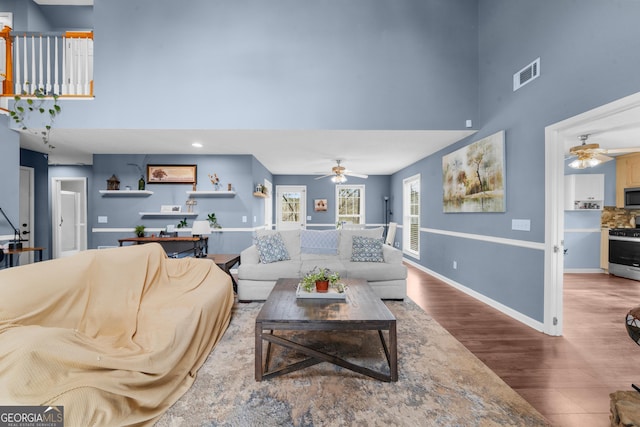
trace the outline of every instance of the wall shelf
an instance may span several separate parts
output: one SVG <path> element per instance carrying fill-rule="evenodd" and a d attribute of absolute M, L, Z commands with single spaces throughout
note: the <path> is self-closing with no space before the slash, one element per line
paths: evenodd
<path fill-rule="evenodd" d="M 235 197 L 236 193 L 235 191 L 229 191 L 213 190 L 209 191 L 198 190 L 194 191 L 185 191 L 189 197 Z"/>
<path fill-rule="evenodd" d="M 104 197 L 146 197 L 152 195 L 154 191 L 146 190 L 99 190 L 99 193 Z"/>
<path fill-rule="evenodd" d="M 269 197 L 265 194 L 261 192 L 255 192 L 252 194 L 256 197 L 262 198 L 266 198 Z"/>
<path fill-rule="evenodd" d="M 177 218 L 192 217 L 196 217 L 199 213 L 191 212 L 139 212 L 140 217 L 162 217 Z"/>

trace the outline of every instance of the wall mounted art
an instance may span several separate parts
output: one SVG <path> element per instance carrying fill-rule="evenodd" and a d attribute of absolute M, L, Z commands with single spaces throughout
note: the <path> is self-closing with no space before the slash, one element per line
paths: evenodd
<path fill-rule="evenodd" d="M 147 165 L 147 183 L 151 184 L 162 183 L 170 183 L 195 184 L 197 175 L 197 165 Z"/>
<path fill-rule="evenodd" d="M 443 212 L 448 213 L 473 212 L 505 212 L 506 208 L 505 197 L 505 131 L 500 131 L 449 154 L 443 156 Z"/>

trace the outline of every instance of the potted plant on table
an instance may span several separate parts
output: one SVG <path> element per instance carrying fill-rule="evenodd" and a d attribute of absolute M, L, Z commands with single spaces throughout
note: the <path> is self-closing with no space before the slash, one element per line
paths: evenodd
<path fill-rule="evenodd" d="M 309 272 L 303 277 L 302 282 L 303 288 L 308 292 L 312 292 L 315 287 L 317 293 L 324 293 L 328 292 L 329 286 L 335 286 L 340 278 L 339 272 L 332 272 L 326 268 L 320 268 L 314 267 L 314 269 Z M 341 293 L 343 290 L 338 289 Z"/>
<path fill-rule="evenodd" d="M 145 228 L 147 228 L 143 225 L 137 225 L 134 230 L 137 237 L 144 237 L 145 235 Z"/>

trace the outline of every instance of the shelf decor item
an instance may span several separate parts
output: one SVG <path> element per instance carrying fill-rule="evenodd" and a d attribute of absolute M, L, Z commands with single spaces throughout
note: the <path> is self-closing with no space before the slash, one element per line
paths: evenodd
<path fill-rule="evenodd" d="M 208 174 L 208 176 L 211 182 L 214 186 L 215 191 L 219 190 L 220 186 L 220 180 L 216 173 L 212 174 L 214 175 Z"/>
<path fill-rule="evenodd" d="M 119 180 L 114 173 L 107 181 L 107 190 L 119 190 L 120 181 Z"/>
<path fill-rule="evenodd" d="M 197 165 L 147 165 L 147 183 L 151 184 L 164 183 L 191 184 L 195 184 L 197 175 Z"/>
<path fill-rule="evenodd" d="M 147 228 L 143 225 L 137 225 L 134 230 L 137 237 L 145 237 L 145 228 Z"/>

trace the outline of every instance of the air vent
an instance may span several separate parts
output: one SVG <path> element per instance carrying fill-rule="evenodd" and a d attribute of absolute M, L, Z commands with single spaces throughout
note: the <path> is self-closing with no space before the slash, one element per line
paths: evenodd
<path fill-rule="evenodd" d="M 514 74 L 513 79 L 513 89 L 514 91 L 520 88 L 526 84 L 539 77 L 540 73 L 540 58 L 538 58 L 534 61 L 528 65 L 518 72 Z"/>

